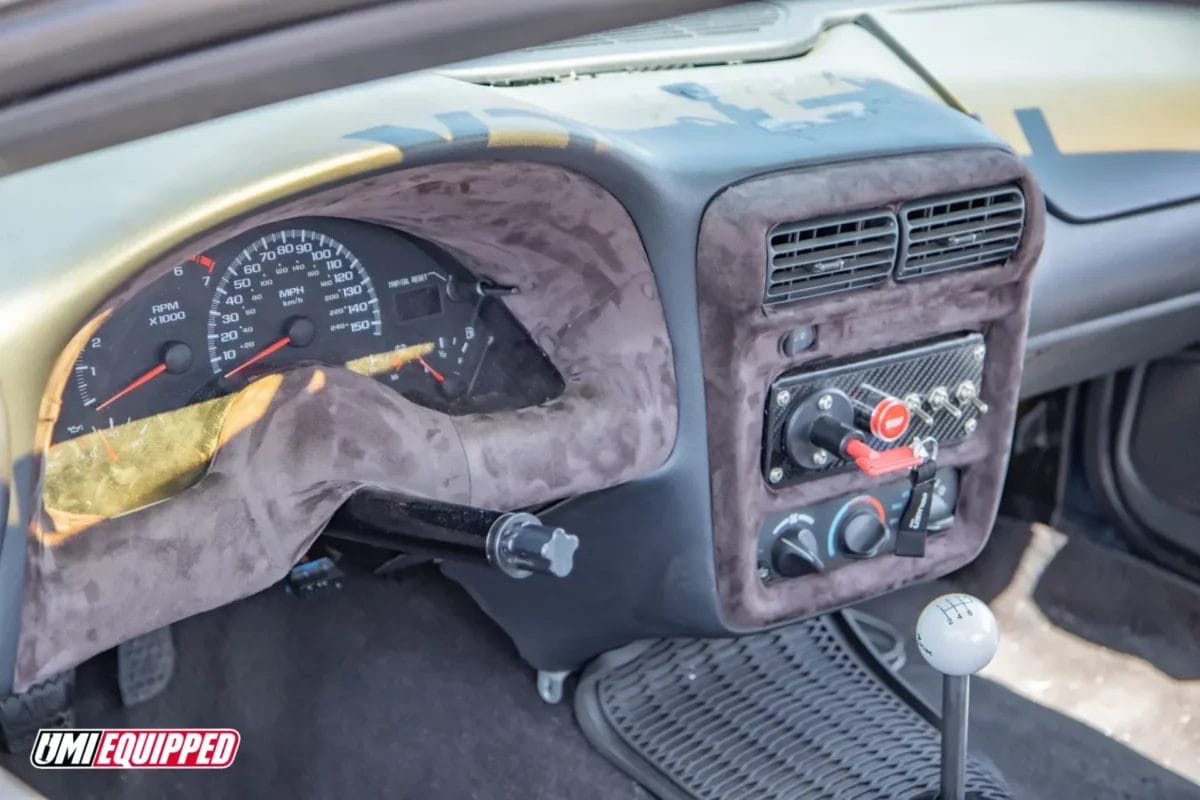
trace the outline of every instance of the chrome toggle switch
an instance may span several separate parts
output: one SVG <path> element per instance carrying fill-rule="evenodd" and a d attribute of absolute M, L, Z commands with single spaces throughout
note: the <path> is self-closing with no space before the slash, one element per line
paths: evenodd
<path fill-rule="evenodd" d="M 956 397 L 960 403 L 972 405 L 977 410 L 979 414 L 987 414 L 989 410 L 989 405 L 980 399 L 978 389 L 972 381 L 967 380 L 960 383 L 956 390 Z"/>
<path fill-rule="evenodd" d="M 937 386 L 931 390 L 928 397 L 928 401 L 930 405 L 935 411 L 944 410 L 956 419 L 960 419 L 963 415 L 963 410 L 954 405 L 951 401 L 948 390 L 945 386 Z"/>
<path fill-rule="evenodd" d="M 919 418 L 925 425 L 933 425 L 934 421 L 934 417 L 924 410 L 924 401 L 919 394 L 914 392 L 908 394 L 903 398 L 903 402 L 910 412 Z"/>

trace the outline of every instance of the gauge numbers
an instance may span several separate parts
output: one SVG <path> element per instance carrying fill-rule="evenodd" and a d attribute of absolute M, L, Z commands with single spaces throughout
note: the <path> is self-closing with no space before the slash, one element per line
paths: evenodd
<path fill-rule="evenodd" d="M 255 239 L 232 260 L 217 283 L 207 322 L 207 350 L 213 373 L 227 380 L 301 360 L 332 361 L 345 351 L 369 352 L 373 347 L 353 345 L 362 337 L 379 337 L 382 333 L 380 306 L 373 284 L 358 258 L 335 238 L 311 230 L 286 228 Z"/>

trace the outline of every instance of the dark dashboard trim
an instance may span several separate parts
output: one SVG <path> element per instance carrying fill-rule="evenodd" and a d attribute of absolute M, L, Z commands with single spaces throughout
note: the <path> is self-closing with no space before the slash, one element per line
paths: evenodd
<path fill-rule="evenodd" d="M 1021 385 L 1021 397 L 1030 397 L 1090 380 L 1173 353 L 1200 340 L 1200 291 L 1133 308 L 1113 314 L 1029 336 Z"/>
<path fill-rule="evenodd" d="M 1034 279 L 1028 350 L 1021 391 L 1026 397 L 1094 378 L 1171 352 L 1200 339 L 1200 203 L 1194 202 L 1099 222 L 1075 225 L 1048 214 L 1044 254 Z"/>

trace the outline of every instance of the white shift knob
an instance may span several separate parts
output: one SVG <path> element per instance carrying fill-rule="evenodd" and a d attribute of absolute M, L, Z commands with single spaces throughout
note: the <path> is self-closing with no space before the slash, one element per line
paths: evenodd
<path fill-rule="evenodd" d="M 968 594 L 952 593 L 937 597 L 925 607 L 918 618 L 916 629 L 916 641 L 921 654 L 930 665 L 943 674 L 959 676 L 975 674 L 992 660 L 998 646 L 998 629 L 994 615 L 983 601 Z"/>

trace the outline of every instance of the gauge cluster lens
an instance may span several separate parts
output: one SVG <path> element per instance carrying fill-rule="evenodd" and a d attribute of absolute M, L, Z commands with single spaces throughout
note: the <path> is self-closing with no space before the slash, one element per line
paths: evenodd
<path fill-rule="evenodd" d="M 175 267 L 124 305 L 88 338 L 72 369 L 55 438 L 59 440 L 149 416 L 165 408 L 186 406 L 196 400 L 196 391 L 207 382 L 210 374 L 200 356 L 200 340 L 196 333 L 203 323 L 207 297 L 211 294 L 213 264 L 204 260 L 191 260 Z"/>
<path fill-rule="evenodd" d="M 46 505 L 68 513 L 114 513 L 111 504 L 98 508 L 96 497 L 117 495 L 114 484 L 131 487 L 118 504 L 135 508 L 179 491 L 182 463 L 200 470 L 211 456 L 227 397 L 258 377 L 307 364 L 338 365 L 378 380 L 415 402 L 450 415 L 501 411 L 539 404 L 563 392 L 563 379 L 503 303 L 514 290 L 473 274 L 440 248 L 385 227 L 346 219 L 302 218 L 257 228 L 185 261 L 116 307 L 83 345 L 69 377 L 46 465 Z M 92 485 L 108 487 L 94 498 L 75 495 L 90 473 Z"/>
<path fill-rule="evenodd" d="M 309 229 L 281 229 L 257 238 L 236 255 L 220 275 L 208 313 L 206 349 L 214 374 L 224 382 L 240 376 L 241 382 L 255 374 L 301 360 L 337 363 L 348 353 L 378 350 L 382 329 L 380 305 L 371 279 L 355 254 L 336 239 Z"/>

